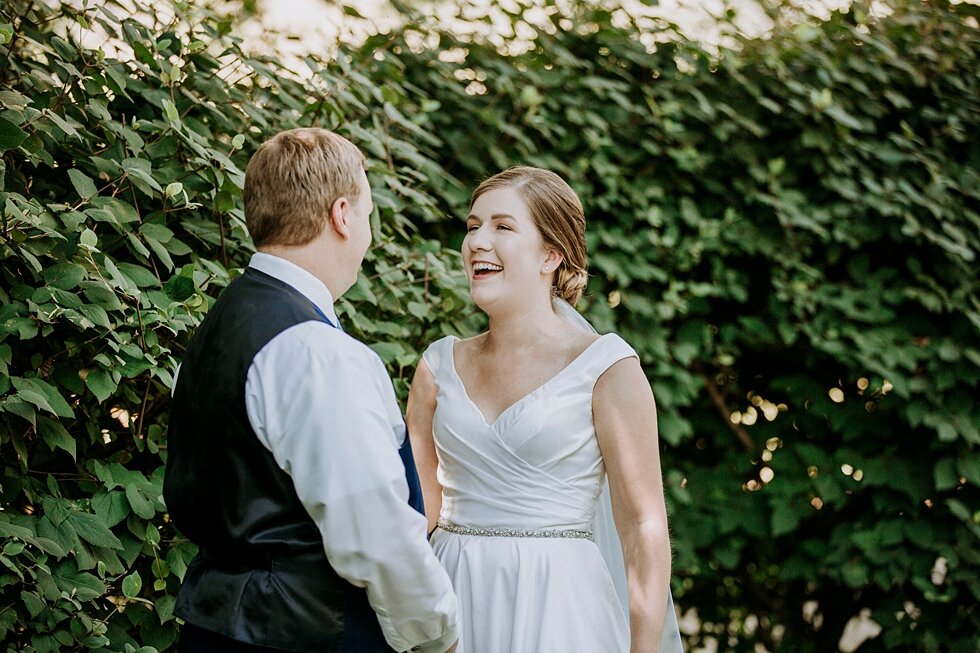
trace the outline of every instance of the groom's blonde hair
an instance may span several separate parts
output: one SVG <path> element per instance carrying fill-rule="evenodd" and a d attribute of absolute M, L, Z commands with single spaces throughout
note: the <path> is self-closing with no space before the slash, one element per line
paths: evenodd
<path fill-rule="evenodd" d="M 248 163 L 243 190 L 246 225 L 256 247 L 268 245 L 301 246 L 319 236 L 327 222 L 330 208 L 337 199 L 344 196 L 352 203 L 357 201 L 360 190 L 359 181 L 365 162 L 364 154 L 347 139 L 326 129 L 316 128 L 299 128 L 278 133 L 260 146 Z"/>
<path fill-rule="evenodd" d="M 554 294 L 574 306 L 581 297 L 588 283 L 585 231 L 586 220 L 581 202 L 572 188 L 557 174 L 548 170 L 526 166 L 518 166 L 500 172 L 481 183 L 472 194 L 470 209 L 481 195 L 491 190 L 502 188 L 512 188 L 518 192 L 527 204 L 532 219 L 547 246 L 561 252 L 563 260 L 554 274 L 552 288 Z"/>

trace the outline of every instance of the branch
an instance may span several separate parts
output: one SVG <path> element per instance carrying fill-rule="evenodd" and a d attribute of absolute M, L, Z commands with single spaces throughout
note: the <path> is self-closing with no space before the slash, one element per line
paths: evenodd
<path fill-rule="evenodd" d="M 711 400 L 722 417 L 724 422 L 729 428 L 746 451 L 752 453 L 756 453 L 756 446 L 752 438 L 746 430 L 741 424 L 736 424 L 731 421 L 731 409 L 728 407 L 723 394 L 720 388 L 711 376 L 703 372 L 700 372 Z"/>

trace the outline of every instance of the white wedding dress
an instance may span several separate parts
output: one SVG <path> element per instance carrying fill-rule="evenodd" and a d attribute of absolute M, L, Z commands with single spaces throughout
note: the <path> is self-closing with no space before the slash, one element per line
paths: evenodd
<path fill-rule="evenodd" d="M 557 375 L 507 408 L 494 422 L 489 424 L 467 393 L 454 365 L 453 347 L 457 339 L 451 335 L 432 344 L 423 355 L 438 387 L 433 432 L 439 463 L 438 476 L 444 490 L 440 520 L 478 531 L 490 529 L 592 531 L 605 474 L 592 419 L 592 392 L 598 377 L 615 362 L 637 355 L 627 343 L 612 333 L 600 337 Z M 461 606 L 461 634 L 457 653 L 626 653 L 629 649 L 629 625 L 605 561 L 592 539 L 484 536 L 451 532 L 438 527 L 430 542 L 451 578 Z M 670 607 L 663 651 L 681 651 L 675 616 Z"/>

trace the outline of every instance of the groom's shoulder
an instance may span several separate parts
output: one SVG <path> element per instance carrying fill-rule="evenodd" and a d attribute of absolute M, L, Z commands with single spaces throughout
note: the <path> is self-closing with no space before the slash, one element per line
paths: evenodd
<path fill-rule="evenodd" d="M 364 342 L 330 325 L 318 320 L 309 320 L 295 325 L 283 332 L 276 339 L 281 346 L 301 348 L 309 355 L 322 360 L 383 367 L 383 362 L 374 349 Z"/>

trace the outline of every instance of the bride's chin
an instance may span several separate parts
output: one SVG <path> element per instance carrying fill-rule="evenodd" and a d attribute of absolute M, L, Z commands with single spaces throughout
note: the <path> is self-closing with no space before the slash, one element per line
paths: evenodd
<path fill-rule="evenodd" d="M 502 302 L 505 298 L 500 297 L 498 293 L 489 293 L 478 290 L 475 293 L 471 287 L 470 294 L 471 299 L 476 306 L 485 313 L 489 313 L 499 309 Z"/>

